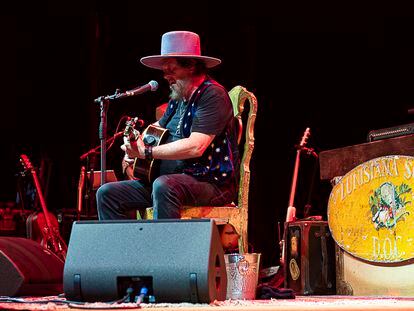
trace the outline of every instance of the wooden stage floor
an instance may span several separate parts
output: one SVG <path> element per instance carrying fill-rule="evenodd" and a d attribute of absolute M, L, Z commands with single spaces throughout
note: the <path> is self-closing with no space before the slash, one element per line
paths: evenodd
<path fill-rule="evenodd" d="M 371 296 L 367 297 L 355 296 L 298 296 L 294 299 L 251 300 L 228 300 L 220 302 L 214 302 L 210 304 L 195 304 L 187 303 L 169 304 L 165 303 L 136 305 L 138 304 L 128 303 L 113 305 L 102 303 L 88 303 L 83 305 L 59 304 L 51 302 L 39 304 L 34 302 L 37 300 L 47 300 L 53 297 L 47 297 L 27 298 L 34 303 L 8 303 L 0 302 L 0 310 L 102 310 L 109 310 L 113 309 L 122 310 L 131 310 L 154 309 L 158 311 L 259 311 L 276 310 L 289 311 L 326 310 L 414 310 L 414 297 L 385 297 Z"/>

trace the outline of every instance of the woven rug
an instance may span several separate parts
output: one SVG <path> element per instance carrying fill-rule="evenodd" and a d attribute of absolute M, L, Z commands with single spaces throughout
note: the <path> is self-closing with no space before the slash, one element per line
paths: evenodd
<path fill-rule="evenodd" d="M 209 304 L 173 303 L 166 303 L 144 304 L 138 305 L 134 303 L 110 304 L 98 302 L 94 303 L 87 303 L 80 305 L 59 303 L 60 299 L 56 297 L 47 297 L 25 298 L 26 303 L 22 302 L 6 303 L 0 301 L 0 310 L 115 310 L 113 309 L 123 310 L 157 309 L 157 311 L 165 310 L 172 311 L 176 310 L 185 311 L 193 310 L 196 311 L 219 311 L 256 310 L 280 310 L 284 311 L 329 310 L 414 310 L 414 297 L 367 297 L 345 296 L 301 296 L 294 299 L 246 300 L 236 300 L 216 301 Z"/>

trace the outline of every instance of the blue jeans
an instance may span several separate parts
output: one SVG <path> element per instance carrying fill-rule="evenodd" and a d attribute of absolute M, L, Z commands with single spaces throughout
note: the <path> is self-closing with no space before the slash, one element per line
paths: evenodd
<path fill-rule="evenodd" d="M 180 209 L 182 205 L 199 206 L 218 206 L 230 203 L 236 198 L 235 189 L 220 189 L 217 185 L 207 182 L 202 182 L 187 174 L 172 174 L 159 176 L 153 183 L 152 188 L 145 185 L 138 180 L 129 180 L 107 183 L 100 187 L 96 193 L 98 218 L 100 220 L 127 219 L 133 217 L 132 213 L 138 209 L 153 206 L 155 219 L 180 218 Z"/>

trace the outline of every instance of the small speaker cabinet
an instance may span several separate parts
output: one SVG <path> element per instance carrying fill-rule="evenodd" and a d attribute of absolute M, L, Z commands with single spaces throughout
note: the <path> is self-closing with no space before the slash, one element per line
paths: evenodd
<path fill-rule="evenodd" d="M 285 287 L 293 289 L 299 295 L 332 295 L 336 293 L 335 280 L 336 280 L 335 269 L 335 244 L 330 232 L 326 221 L 297 221 L 295 222 L 285 223 L 285 230 L 286 234 L 285 238 L 286 244 L 285 263 L 284 267 L 285 281 Z"/>

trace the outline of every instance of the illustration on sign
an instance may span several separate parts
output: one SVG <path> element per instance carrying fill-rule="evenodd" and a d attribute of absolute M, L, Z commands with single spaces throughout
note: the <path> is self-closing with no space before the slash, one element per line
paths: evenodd
<path fill-rule="evenodd" d="M 401 196 L 404 194 L 411 193 L 411 188 L 407 184 L 403 183 L 396 187 L 390 182 L 384 182 L 379 188 L 375 190 L 373 195 L 369 199 L 369 203 L 373 217 L 372 220 L 374 223 L 377 230 L 383 227 L 388 228 L 393 228 L 402 217 L 410 214 L 405 208 L 405 206 L 412 201 L 406 201 L 405 197 Z"/>

